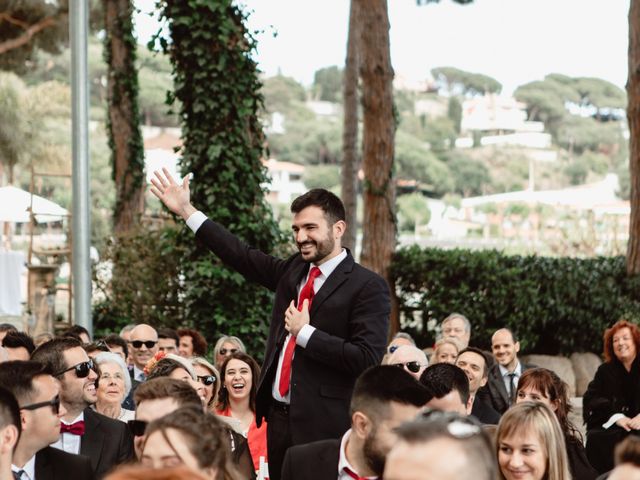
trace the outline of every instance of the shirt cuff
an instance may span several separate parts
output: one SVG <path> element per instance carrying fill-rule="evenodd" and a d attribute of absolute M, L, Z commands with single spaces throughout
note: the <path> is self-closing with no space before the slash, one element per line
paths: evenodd
<path fill-rule="evenodd" d="M 207 218 L 205 214 L 200 211 L 197 211 L 192 214 L 189 217 L 186 221 L 187 226 L 196 234 L 197 231 Z"/>
<path fill-rule="evenodd" d="M 625 417 L 625 415 L 620 413 L 615 413 L 617 414 L 612 415 L 608 421 L 604 424 L 603 423 L 603 428 L 608 429 L 612 426 L 620 419 Z"/>
<path fill-rule="evenodd" d="M 306 324 L 301 328 L 296 337 L 296 344 L 302 348 L 306 348 L 308 342 L 311 336 L 316 330 L 312 325 Z"/>

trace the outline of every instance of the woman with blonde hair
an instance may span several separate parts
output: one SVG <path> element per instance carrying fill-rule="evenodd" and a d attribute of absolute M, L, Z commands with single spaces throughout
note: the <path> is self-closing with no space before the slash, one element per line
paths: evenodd
<path fill-rule="evenodd" d="M 545 404 L 537 402 L 523 402 L 515 405 L 505 412 L 500 421 L 496 434 L 496 452 L 500 473 L 500 480 L 571 480 L 564 438 L 560 425 L 554 412 Z"/>
<path fill-rule="evenodd" d="M 220 384 L 220 376 L 218 371 L 209 361 L 202 357 L 192 357 L 191 362 L 195 371 L 198 381 L 204 388 L 206 393 L 205 398 L 206 405 L 208 410 L 213 412 L 215 410 L 215 406 Z"/>
<path fill-rule="evenodd" d="M 446 363 L 455 364 L 456 359 L 461 349 L 461 345 L 458 339 L 451 337 L 445 337 L 438 340 L 435 344 L 434 349 L 429 361 L 430 365 L 438 363 Z"/>

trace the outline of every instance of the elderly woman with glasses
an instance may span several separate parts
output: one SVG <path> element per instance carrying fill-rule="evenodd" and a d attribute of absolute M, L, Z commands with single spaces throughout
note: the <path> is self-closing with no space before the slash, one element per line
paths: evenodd
<path fill-rule="evenodd" d="M 395 349 L 393 353 L 386 358 L 386 364 L 396 366 L 403 368 L 417 380 L 419 380 L 422 373 L 428 366 L 428 361 L 425 353 L 417 347 L 409 345 L 401 345 Z"/>
<path fill-rule="evenodd" d="M 100 376 L 97 382 L 97 400 L 93 407 L 97 412 L 108 417 L 127 422 L 135 417 L 134 411 L 125 409 L 121 405 L 131 390 L 131 380 L 126 366 L 121 356 L 117 354 L 109 352 L 101 352 L 95 356 L 94 363 L 98 368 Z"/>

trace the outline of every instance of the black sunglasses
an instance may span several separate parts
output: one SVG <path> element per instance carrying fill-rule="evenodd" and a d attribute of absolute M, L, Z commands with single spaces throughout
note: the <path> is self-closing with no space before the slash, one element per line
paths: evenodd
<path fill-rule="evenodd" d="M 232 354 L 237 352 L 239 350 L 236 348 L 232 348 L 228 349 L 224 348 L 222 348 L 219 350 L 219 354 L 224 356 L 225 355 L 228 353 L 230 353 Z"/>
<path fill-rule="evenodd" d="M 44 407 L 50 406 L 54 415 L 59 415 L 60 399 L 57 394 L 53 399 L 49 401 L 36 403 L 27 405 L 20 407 L 20 409 L 25 410 L 35 410 Z"/>
<path fill-rule="evenodd" d="M 393 354 L 398 348 L 400 346 L 396 345 L 392 345 L 388 347 L 388 352 L 389 354 Z"/>
<path fill-rule="evenodd" d="M 216 381 L 216 375 L 212 375 L 200 376 L 198 374 L 197 379 L 206 386 L 210 386 L 214 384 Z"/>
<path fill-rule="evenodd" d="M 420 362 L 416 361 L 412 361 L 410 362 L 400 363 L 396 363 L 392 365 L 402 368 L 406 367 L 409 371 L 413 373 L 417 373 L 423 365 Z"/>
<path fill-rule="evenodd" d="M 140 420 L 129 420 L 127 423 L 130 431 L 133 436 L 144 436 L 145 432 L 148 422 Z"/>
<path fill-rule="evenodd" d="M 157 343 L 157 341 L 144 341 L 136 340 L 130 342 L 133 347 L 137 349 L 141 348 L 143 344 L 149 349 L 153 348 Z"/>
<path fill-rule="evenodd" d="M 55 377 L 62 375 L 68 371 L 74 370 L 77 378 L 86 378 L 89 374 L 91 370 L 95 370 L 93 360 L 88 360 L 90 361 L 83 362 L 73 366 L 61 371 L 54 375 Z"/>

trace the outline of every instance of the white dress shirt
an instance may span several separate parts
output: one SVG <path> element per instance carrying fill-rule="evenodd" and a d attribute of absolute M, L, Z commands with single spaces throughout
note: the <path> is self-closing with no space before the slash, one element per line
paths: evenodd
<path fill-rule="evenodd" d="M 352 430 L 350 429 L 342 436 L 340 447 L 338 468 L 337 475 L 337 480 L 353 480 L 353 478 L 348 474 L 346 470 L 347 468 L 354 473 L 358 474 L 354 467 L 350 464 L 346 456 L 346 447 Z M 363 477 L 371 480 L 376 480 L 380 477 L 374 476 L 370 477 Z"/>
<path fill-rule="evenodd" d="M 51 444 L 50 446 L 64 451 L 68 453 L 75 454 L 80 454 L 80 447 L 82 436 L 66 432 L 61 434 L 59 440 Z M 61 419 L 61 423 L 69 425 L 79 421 L 84 421 L 84 412 L 81 412 L 79 416 L 75 418 L 72 422 L 67 422 Z"/>
<path fill-rule="evenodd" d="M 514 373 L 515 375 L 513 380 L 514 384 L 514 388 L 518 389 L 517 388 L 518 383 L 522 372 L 522 368 L 519 360 L 513 372 L 509 372 L 505 367 L 499 364 L 498 365 L 507 393 L 511 396 L 512 392 L 510 391 L 511 385 L 511 380 L 510 373 Z"/>
<path fill-rule="evenodd" d="M 21 470 L 24 472 L 21 475 L 19 480 L 35 480 L 35 455 L 28 460 L 22 468 L 20 468 L 13 464 L 11 466 L 12 472 L 17 472 Z"/>

